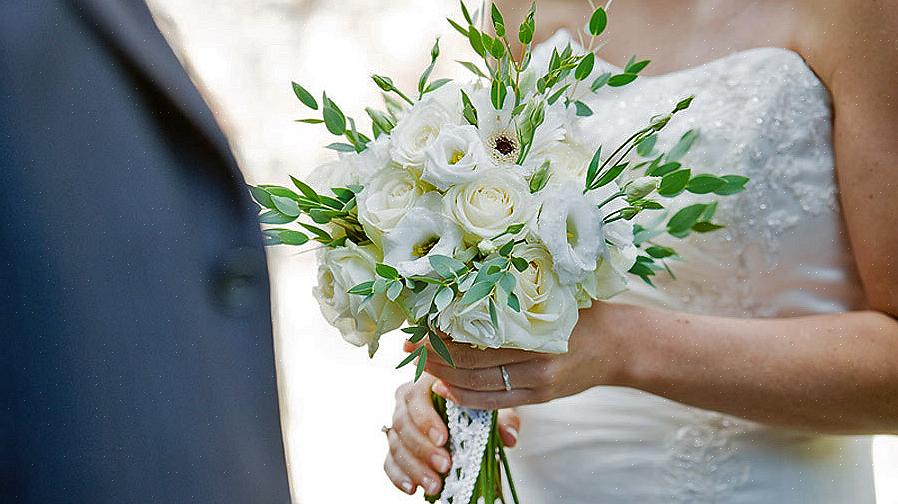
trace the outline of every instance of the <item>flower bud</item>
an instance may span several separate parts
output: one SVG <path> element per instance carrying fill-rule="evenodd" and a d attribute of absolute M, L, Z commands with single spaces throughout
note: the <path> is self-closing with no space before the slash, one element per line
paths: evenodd
<path fill-rule="evenodd" d="M 484 239 L 478 243 L 478 248 L 484 256 L 488 256 L 497 252 L 498 248 L 492 240 L 488 239 Z"/>
<path fill-rule="evenodd" d="M 647 176 L 643 177 L 640 177 L 631 181 L 625 186 L 624 190 L 629 200 L 633 201 L 641 199 L 647 196 L 653 192 L 658 188 L 659 181 L 659 177 L 652 177 Z"/>

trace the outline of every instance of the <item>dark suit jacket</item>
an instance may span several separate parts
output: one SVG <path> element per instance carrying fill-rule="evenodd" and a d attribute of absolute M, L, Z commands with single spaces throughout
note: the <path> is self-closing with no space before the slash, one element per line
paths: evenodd
<path fill-rule="evenodd" d="M 0 374 L 0 503 L 287 503 L 289 499 L 277 399 L 266 264 L 256 217 L 226 143 L 206 107 L 152 21 L 141 0 L 17 0 L 0 2 Z"/>

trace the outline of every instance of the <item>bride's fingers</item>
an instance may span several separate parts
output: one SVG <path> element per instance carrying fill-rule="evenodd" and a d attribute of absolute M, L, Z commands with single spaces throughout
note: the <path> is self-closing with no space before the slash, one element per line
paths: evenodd
<path fill-rule="evenodd" d="M 408 415 L 408 410 L 404 407 L 398 407 L 393 420 L 393 429 L 398 435 L 400 440 L 413 455 L 426 463 L 434 470 L 442 474 L 448 472 L 451 465 L 450 457 L 448 451 L 435 445 L 420 429 Z"/>
<path fill-rule="evenodd" d="M 388 433 L 391 457 L 398 467 L 415 482 L 421 485 L 427 495 L 434 495 L 439 492 L 441 485 L 441 478 L 414 455 L 405 445 L 394 430 L 390 430 Z"/>
<path fill-rule="evenodd" d="M 517 443 L 518 436 L 520 431 L 520 418 L 513 409 L 503 409 L 498 412 L 498 417 L 497 422 L 499 426 L 500 436 L 504 445 L 512 449 Z"/>
<path fill-rule="evenodd" d="M 544 402 L 548 399 L 534 389 L 514 389 L 510 391 L 492 392 L 484 392 L 468 390 L 460 388 L 448 386 L 439 380 L 432 386 L 435 393 L 464 407 L 489 410 L 497 410 L 507 408 L 511 408 L 522 405 Z"/>
<path fill-rule="evenodd" d="M 451 386 L 470 390 L 486 392 L 491 391 L 505 391 L 505 386 L 500 367 L 467 369 L 458 367 L 454 368 L 440 363 L 429 360 L 427 364 L 427 371 Z M 521 363 L 509 364 L 505 366 L 509 381 L 513 388 L 520 389 L 535 388 L 546 384 L 549 377 L 549 361 L 541 360 L 530 360 Z"/>
<path fill-rule="evenodd" d="M 389 452 L 384 463 L 384 470 L 390 480 L 397 488 L 410 495 L 413 495 L 415 490 L 415 486 L 410 477 L 403 472 L 393 458 L 392 454 Z"/>
<path fill-rule="evenodd" d="M 422 381 L 421 386 L 416 386 L 413 393 L 407 394 L 405 403 L 408 414 L 420 432 L 426 435 L 432 444 L 436 447 L 440 447 L 444 445 L 448 438 L 448 430 L 442 419 L 436 411 L 433 405 L 430 392 L 430 382 L 426 381 Z M 431 381 L 434 379 L 429 377 Z"/>

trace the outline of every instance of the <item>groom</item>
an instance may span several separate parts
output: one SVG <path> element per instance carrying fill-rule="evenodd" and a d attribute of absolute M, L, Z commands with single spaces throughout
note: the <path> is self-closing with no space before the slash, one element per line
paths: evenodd
<path fill-rule="evenodd" d="M 43 0 L 0 2 L 0 371 L 0 503 L 122 503 L 289 503 L 289 496 L 279 421 L 266 265 L 258 225 L 233 158 L 211 115 L 153 23 L 141 0 Z"/>

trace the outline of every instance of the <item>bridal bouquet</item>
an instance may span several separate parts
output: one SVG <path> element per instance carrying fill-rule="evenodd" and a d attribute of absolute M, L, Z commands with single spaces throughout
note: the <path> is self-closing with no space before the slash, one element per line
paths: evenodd
<path fill-rule="evenodd" d="M 608 22 L 604 8 L 596 8 L 584 33 L 590 41 L 585 50 L 568 46 L 544 58 L 533 58 L 534 5 L 516 34 L 521 48 L 517 57 L 502 15 L 494 5 L 490 10 L 491 34 L 478 29 L 478 17 L 461 4 L 462 22 L 449 21 L 470 43 L 477 62 L 459 62 L 474 74 L 470 83 L 431 78 L 440 51 L 438 38 L 414 94 L 401 91 L 388 76 L 374 75 L 373 80 L 384 93 L 386 109 L 365 108 L 372 132 L 369 136 L 324 92 L 319 100 L 296 82 L 292 87 L 301 104 L 321 114 L 300 122 L 322 125 L 341 139 L 327 147 L 338 152 L 338 159 L 315 170 L 313 184 L 292 178 L 295 188 L 267 185 L 249 188 L 260 209 L 267 244 L 304 245 L 312 239 L 320 244 L 318 283 L 314 293 L 326 318 L 352 345 L 365 346 L 373 356 L 383 334 L 400 328 L 417 347 L 398 367 L 415 362 L 417 380 L 430 357 L 453 363 L 442 337 L 484 348 L 512 348 L 541 352 L 565 352 L 580 309 L 625 291 L 631 274 L 648 283 L 678 255 L 673 249 L 652 240 L 664 233 L 680 238 L 721 228 L 712 221 L 717 203 L 694 203 L 669 214 L 666 209 L 683 192 L 726 196 L 743 190 L 747 178 L 693 173 L 678 162 L 698 136 L 691 130 L 669 152 L 655 152 L 656 137 L 676 114 L 688 108 L 692 98 L 687 96 L 614 149 L 604 150 L 583 125 L 591 115 L 620 112 L 592 111 L 584 97 L 633 82 L 649 62 L 632 59 L 620 73 L 601 73 L 596 69 L 595 42 Z M 518 502 L 495 424 L 495 413 L 461 408 L 434 398 L 449 426 L 454 466 L 445 479 L 442 501 L 457 504 L 502 501 L 501 471 L 504 467 L 514 501 Z M 636 224 L 636 216 L 655 211 L 654 225 Z"/>

